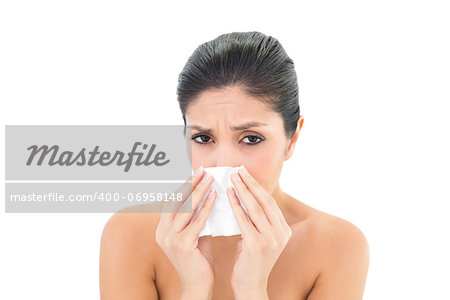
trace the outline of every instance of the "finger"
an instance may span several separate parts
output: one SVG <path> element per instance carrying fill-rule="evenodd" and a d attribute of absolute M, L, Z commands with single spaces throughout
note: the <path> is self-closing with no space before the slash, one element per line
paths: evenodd
<path fill-rule="evenodd" d="M 198 213 L 192 220 L 186 228 L 186 232 L 197 237 L 204 226 L 211 211 L 215 201 L 217 194 L 217 193 L 214 189 L 212 190 L 211 190 L 204 203 L 201 207 Z"/>
<path fill-rule="evenodd" d="M 280 226 L 283 227 L 286 232 L 288 232 L 292 233 L 291 227 L 290 226 L 287 222 L 279 206 L 276 204 L 275 206 L 277 215 L 279 222 Z"/>
<path fill-rule="evenodd" d="M 250 219 L 250 218 L 244 210 L 239 201 L 239 200 L 231 187 L 227 188 L 227 196 L 234 215 L 241 231 L 243 237 L 248 236 L 257 232 L 257 228 L 254 225 Z"/>
<path fill-rule="evenodd" d="M 251 220 L 256 226 L 259 232 L 264 232 L 269 228 L 270 224 L 262 208 L 242 181 L 238 173 L 236 173 L 231 175 L 231 179 L 234 186 L 237 191 L 237 194 L 245 207 L 249 216 Z"/>
<path fill-rule="evenodd" d="M 186 201 L 192 193 L 193 189 L 195 189 L 199 183 L 203 176 L 205 172 L 203 166 L 200 166 L 188 180 L 178 189 L 173 193 L 181 193 L 182 197 L 182 201 L 175 201 L 165 202 L 161 216 L 160 222 L 166 224 L 173 221 L 174 218 L 179 209 Z"/>
<path fill-rule="evenodd" d="M 281 208 L 280 210 L 277 204 L 278 209 L 277 212 L 278 212 L 277 214 L 279 218 L 281 226 L 283 227 L 286 232 L 288 232 L 292 233 L 292 230 L 290 226 L 287 222 L 281 210 Z"/>
<path fill-rule="evenodd" d="M 263 188 L 255 178 L 251 176 L 243 165 L 239 168 L 238 172 L 242 181 L 248 189 L 252 194 L 258 203 L 262 208 L 268 220 L 271 225 L 280 225 L 279 207 L 276 203 L 275 199 Z"/>
<path fill-rule="evenodd" d="M 188 224 L 191 219 L 193 214 L 199 209 L 206 198 L 206 193 L 214 179 L 212 175 L 205 173 L 205 174 L 201 181 L 194 190 L 191 195 L 189 200 L 185 202 L 177 213 L 173 221 L 174 230 L 175 228 L 178 232 L 184 229 Z"/>

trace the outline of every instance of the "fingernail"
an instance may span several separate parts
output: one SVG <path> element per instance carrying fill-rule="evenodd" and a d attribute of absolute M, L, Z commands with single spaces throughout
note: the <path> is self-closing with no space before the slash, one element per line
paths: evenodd
<path fill-rule="evenodd" d="M 209 178 L 211 175 L 209 173 L 205 173 L 201 181 L 202 182 L 206 182 Z"/>
<path fill-rule="evenodd" d="M 203 169 L 203 166 L 201 166 L 194 172 L 193 176 L 196 177 L 200 175 Z"/>
<path fill-rule="evenodd" d="M 249 176 L 251 175 L 249 173 L 243 164 L 242 166 L 241 164 L 240 168 L 242 171 L 244 175 Z"/>

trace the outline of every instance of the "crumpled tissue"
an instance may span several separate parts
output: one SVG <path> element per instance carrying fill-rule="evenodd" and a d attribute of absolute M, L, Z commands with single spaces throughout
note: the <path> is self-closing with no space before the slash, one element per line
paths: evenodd
<path fill-rule="evenodd" d="M 231 175 L 238 172 L 239 167 L 229 167 L 226 166 L 222 167 L 214 167 L 204 168 L 204 171 L 212 175 L 214 179 L 208 189 L 205 193 L 200 203 L 194 212 L 191 219 L 194 218 L 202 206 L 210 190 L 215 189 L 217 193 L 213 207 L 203 228 L 199 233 L 199 237 L 204 236 L 211 235 L 212 237 L 217 236 L 224 236 L 241 235 L 241 232 L 229 202 L 226 190 L 230 186 L 234 189 L 243 209 L 247 214 L 247 211 L 240 198 L 231 180 Z"/>

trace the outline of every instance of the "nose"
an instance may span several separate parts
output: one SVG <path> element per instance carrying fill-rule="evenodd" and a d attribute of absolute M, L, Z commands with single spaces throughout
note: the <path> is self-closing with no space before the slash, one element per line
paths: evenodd
<path fill-rule="evenodd" d="M 215 164 L 216 167 L 228 166 L 229 167 L 239 167 L 242 163 L 239 158 L 238 156 L 232 148 L 231 146 L 227 145 L 221 145 L 221 146 L 217 148 L 215 155 L 216 159 Z"/>

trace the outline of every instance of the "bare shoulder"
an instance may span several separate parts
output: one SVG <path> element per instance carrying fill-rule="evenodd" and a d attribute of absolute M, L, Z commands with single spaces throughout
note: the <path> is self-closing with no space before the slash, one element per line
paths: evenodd
<path fill-rule="evenodd" d="M 308 299 L 361 299 L 363 294 L 370 260 L 369 245 L 364 233 L 354 224 L 342 218 L 311 208 L 311 213 L 308 219 L 310 231 L 310 239 L 318 258 L 320 257 L 318 268 L 319 272 Z"/>
<path fill-rule="evenodd" d="M 121 299 L 130 297 L 136 299 L 143 297 L 150 299 L 157 299 L 156 289 L 154 283 L 155 276 L 154 263 L 154 258 L 157 254 L 158 249 L 155 240 L 155 231 L 159 221 L 160 214 L 154 213 L 140 213 L 118 212 L 111 216 L 105 225 L 102 233 L 100 249 L 100 285 L 101 299 Z"/>
<path fill-rule="evenodd" d="M 357 251 L 361 252 L 365 252 L 369 250 L 368 242 L 363 232 L 354 224 L 342 218 L 320 211 L 318 211 L 313 218 L 314 227 L 323 239 L 322 242 L 326 244 L 333 249 L 333 252 L 339 254 L 353 252 Z"/>
<path fill-rule="evenodd" d="M 130 212 L 122 212 L 120 211 L 113 214 L 109 219 L 105 225 L 103 230 L 102 237 L 107 238 L 118 238 L 116 237 L 126 238 L 132 240 L 136 237 L 143 238 L 143 233 L 145 236 L 150 235 L 154 235 L 154 230 L 158 224 L 160 216 L 160 213 Z"/>
<path fill-rule="evenodd" d="M 363 232 L 354 224 L 344 219 L 319 210 L 305 204 L 294 198 L 290 197 L 290 203 L 283 213 L 290 226 L 301 229 L 296 231 L 301 235 L 305 235 L 308 240 L 314 244 L 320 244 L 321 249 L 329 251 L 327 254 L 336 255 L 357 251 L 368 254 L 369 247 L 368 242 Z"/>
<path fill-rule="evenodd" d="M 101 251 L 107 250 L 109 254 L 114 251 L 120 252 L 120 256 L 127 258 L 127 255 L 135 259 L 138 257 L 143 260 L 147 259 L 151 259 L 152 255 L 157 249 L 152 245 L 156 245 L 155 236 L 155 232 L 159 222 L 160 214 L 158 213 L 135 213 L 115 212 L 109 219 L 105 225 L 102 233 L 101 244 Z"/>

